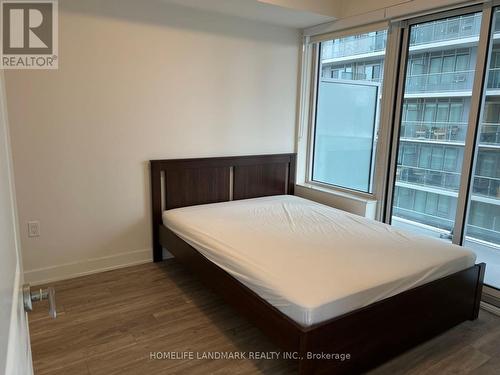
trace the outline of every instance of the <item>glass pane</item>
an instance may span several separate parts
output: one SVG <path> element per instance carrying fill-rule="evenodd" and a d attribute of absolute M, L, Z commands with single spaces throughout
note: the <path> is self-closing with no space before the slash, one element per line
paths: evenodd
<path fill-rule="evenodd" d="M 416 58 L 411 61 L 411 68 L 412 74 L 416 75 L 423 74 L 424 72 L 424 63 L 422 58 Z"/>
<path fill-rule="evenodd" d="M 435 57 L 437 58 L 432 58 L 430 64 L 430 73 L 439 73 L 441 70 L 442 59 L 439 57 Z"/>
<path fill-rule="evenodd" d="M 443 170 L 444 149 L 443 147 L 434 147 L 432 151 L 431 169 L 438 170 Z"/>
<path fill-rule="evenodd" d="M 458 154 L 458 149 L 450 147 L 447 147 L 445 150 L 444 164 L 443 169 L 446 171 L 454 172 L 452 171 L 458 172 L 457 167 L 459 159 Z"/>
<path fill-rule="evenodd" d="M 427 103 L 425 104 L 424 121 L 429 122 L 435 121 L 434 120 L 436 112 L 436 104 L 434 103 Z"/>
<path fill-rule="evenodd" d="M 312 180 L 364 192 L 372 192 L 373 170 L 380 101 L 387 31 L 369 33 L 340 38 L 320 44 L 320 64 L 318 84 L 312 175 Z M 406 112 L 409 119 L 417 113 L 417 109 L 408 107 Z M 336 71 L 341 71 L 340 75 L 333 74 Z"/>
<path fill-rule="evenodd" d="M 414 112 L 410 118 L 409 112 L 400 124 L 399 154 L 404 153 L 398 159 L 394 194 L 392 224 L 424 234 L 451 241 L 455 218 L 463 157 L 476 60 L 478 39 L 482 12 L 414 25 L 410 28 L 410 41 L 403 103 L 409 110 L 410 102 L 414 107 Z M 410 165 L 406 154 L 411 147 L 415 148 L 418 160 L 416 164 Z M 422 65 L 417 69 L 416 61 Z"/>
<path fill-rule="evenodd" d="M 457 56 L 456 65 L 456 70 L 459 71 L 463 71 L 467 70 L 468 66 L 469 59 L 469 55 L 459 55 Z"/>
<path fill-rule="evenodd" d="M 442 71 L 445 72 L 453 72 L 455 68 L 455 56 L 445 56 L 443 62 L 443 66 Z"/>
<path fill-rule="evenodd" d="M 496 50 L 500 50 L 500 40 L 495 37 L 498 33 L 493 33 L 490 42 L 488 71 L 483 100 L 483 105 L 479 127 L 479 135 L 475 150 L 475 159 L 469 199 L 467 221 L 466 221 L 464 245 L 472 249 L 476 252 L 479 262 L 487 263 L 486 270 L 485 283 L 500 289 L 500 127 L 499 112 L 500 94 L 498 90 L 498 78 L 497 74 L 498 54 Z M 500 25 L 497 20 L 500 16 L 498 9 L 494 14 L 495 20 L 493 25 Z"/>
<path fill-rule="evenodd" d="M 428 168 L 430 167 L 430 163 L 432 151 L 432 147 L 430 146 L 426 146 L 422 145 L 421 147 L 420 145 L 420 150 L 419 167 L 424 168 Z"/>
<path fill-rule="evenodd" d="M 451 103 L 450 108 L 450 112 L 449 116 L 450 118 L 450 122 L 455 122 L 453 123 L 460 122 L 462 118 L 462 114 L 463 104 L 461 103 Z"/>

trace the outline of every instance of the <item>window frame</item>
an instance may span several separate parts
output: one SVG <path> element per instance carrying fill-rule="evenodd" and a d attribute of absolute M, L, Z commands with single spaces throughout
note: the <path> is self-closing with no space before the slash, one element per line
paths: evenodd
<path fill-rule="evenodd" d="M 396 110 L 392 120 L 392 146 L 391 159 L 389 165 L 387 190 L 383 203 L 385 211 L 383 217 L 383 221 L 390 224 L 392 216 L 392 202 L 394 198 L 396 171 L 396 160 L 399 146 L 400 124 L 402 119 L 403 101 L 396 99 L 403 96 L 405 90 L 407 63 L 409 59 L 410 30 L 413 25 L 440 20 L 446 18 L 460 16 L 477 12 L 482 12 L 482 18 L 480 30 L 478 48 L 485 50 L 483 54 L 478 50 L 478 57 L 473 84 L 473 95 L 478 95 L 482 98 L 482 82 L 486 69 L 487 51 L 489 40 L 489 26 L 491 22 L 493 6 L 474 5 L 443 12 L 438 12 L 423 16 L 409 19 L 401 24 L 402 32 L 402 46 L 399 61 L 399 77 L 397 85 L 397 93 L 393 99 Z M 474 108 L 470 108 L 467 123 L 472 125 L 468 126 L 462 163 L 461 178 L 470 181 L 472 165 L 468 161 L 472 161 L 472 156 L 467 161 L 467 153 L 473 152 L 475 133 L 480 122 L 473 119 L 478 118 L 482 100 L 478 100 Z M 460 189 L 459 194 L 461 198 L 457 203 L 454 232 L 453 243 L 460 245 L 463 241 L 463 230 L 465 226 L 466 207 L 468 194 L 461 191 L 468 187 L 468 182 L 460 181 Z"/>
<path fill-rule="evenodd" d="M 311 159 L 309 179 L 309 184 L 321 186 L 327 186 L 336 189 L 357 193 L 372 195 L 372 192 L 368 192 L 340 185 L 340 184 L 329 183 L 317 180 L 314 180 L 314 170 L 316 149 L 317 127 L 318 96 L 316 96 L 316 100 L 314 104 L 315 113 L 314 124 L 312 128 L 309 150 Z M 380 103 L 377 103 L 374 115 L 375 125 L 372 132 L 372 140 L 370 156 L 369 176 L 367 176 L 369 187 L 373 188 L 373 182 L 375 165 L 374 156 L 376 152 L 376 140 L 378 128 L 375 127 L 378 125 L 380 113 Z M 378 98 L 381 94 L 381 87 L 380 83 L 372 83 L 374 82 L 367 83 L 363 81 L 359 82 L 353 79 L 345 80 L 342 79 L 338 80 L 327 78 L 331 82 L 342 84 L 376 87 L 376 94 Z M 318 84 L 323 77 L 321 77 L 321 70 L 319 67 L 317 76 L 316 78 Z M 321 52 L 321 48 L 319 48 L 319 55 Z"/>
<path fill-rule="evenodd" d="M 389 74 L 384 73 L 397 68 L 393 65 L 397 63 L 396 57 L 399 52 L 400 29 L 384 21 L 366 26 L 354 27 L 312 37 L 304 37 L 302 55 L 299 106 L 299 121 L 297 135 L 297 184 L 309 187 L 316 187 L 332 193 L 336 193 L 366 200 L 382 201 L 385 187 L 386 165 L 387 165 L 390 128 L 392 113 L 392 96 L 395 89 L 395 79 Z M 373 160 L 369 178 L 372 186 L 371 192 L 366 192 L 312 180 L 314 152 L 314 137 L 316 130 L 316 118 L 318 87 L 318 80 L 321 68 L 320 57 L 320 43 L 335 39 L 369 33 L 375 33 L 380 31 L 387 31 L 387 36 L 384 59 L 384 71 L 382 79 L 382 89 L 378 91 L 382 98 L 377 108 L 378 128 L 374 135 L 375 152 L 371 156 Z M 377 204 L 375 218 L 380 220 L 382 212 L 381 204 Z"/>

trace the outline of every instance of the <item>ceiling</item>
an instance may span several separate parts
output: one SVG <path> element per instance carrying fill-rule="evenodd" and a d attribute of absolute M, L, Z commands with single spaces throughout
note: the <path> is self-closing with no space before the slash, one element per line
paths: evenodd
<path fill-rule="evenodd" d="M 196 9 L 214 12 L 277 25 L 296 28 L 305 28 L 334 20 L 335 18 L 330 15 L 321 14 L 303 10 L 283 6 L 284 1 L 275 1 L 275 3 L 280 3 L 280 5 L 275 5 L 263 2 L 267 0 L 163 0 L 165 2 Z M 289 1 L 293 5 L 299 1 Z"/>

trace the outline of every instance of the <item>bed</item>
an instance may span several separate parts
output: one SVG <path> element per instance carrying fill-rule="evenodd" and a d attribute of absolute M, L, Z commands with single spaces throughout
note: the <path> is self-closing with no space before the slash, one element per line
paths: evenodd
<path fill-rule="evenodd" d="M 470 251 L 432 239 L 417 236 L 389 226 L 293 196 L 295 168 L 295 154 L 269 155 L 151 161 L 154 261 L 161 261 L 163 247 L 257 326 L 287 352 L 297 353 L 300 374 L 339 374 L 365 371 L 463 321 L 477 319 L 485 264 L 474 265 L 475 257 Z M 349 360 L 319 359 L 321 354 L 349 354 Z"/>

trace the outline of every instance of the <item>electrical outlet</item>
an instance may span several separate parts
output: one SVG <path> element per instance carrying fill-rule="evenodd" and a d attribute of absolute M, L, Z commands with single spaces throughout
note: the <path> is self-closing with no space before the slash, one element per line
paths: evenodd
<path fill-rule="evenodd" d="M 28 221 L 28 237 L 39 237 L 40 235 L 40 222 L 38 221 Z"/>

